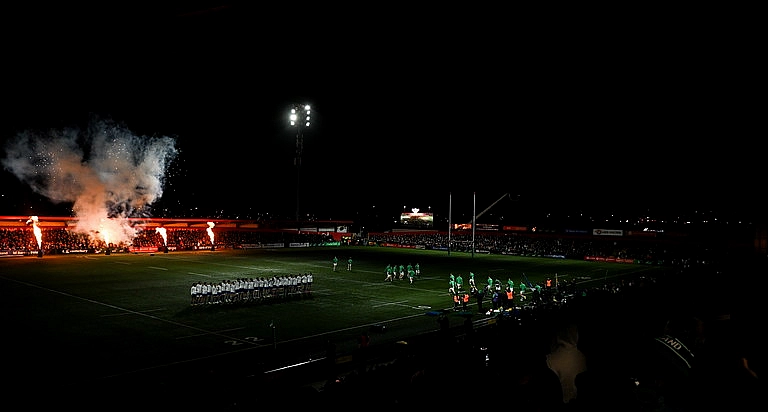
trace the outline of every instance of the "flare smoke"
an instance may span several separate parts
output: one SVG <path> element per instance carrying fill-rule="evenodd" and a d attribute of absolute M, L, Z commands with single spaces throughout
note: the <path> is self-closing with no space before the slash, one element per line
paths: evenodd
<path fill-rule="evenodd" d="M 166 169 L 178 154 L 174 141 L 171 137 L 137 136 L 125 127 L 111 120 L 93 118 L 86 130 L 71 128 L 41 132 L 25 131 L 18 134 L 6 144 L 6 156 L 2 161 L 3 167 L 40 194 L 55 203 L 72 203 L 72 211 L 79 221 L 73 230 L 95 236 L 107 242 L 129 243 L 136 233 L 126 218 L 149 217 L 150 205 L 162 197 Z"/>

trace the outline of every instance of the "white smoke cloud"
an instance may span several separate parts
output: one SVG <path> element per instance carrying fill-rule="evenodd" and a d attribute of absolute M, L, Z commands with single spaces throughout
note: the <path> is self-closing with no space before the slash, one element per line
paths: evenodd
<path fill-rule="evenodd" d="M 79 222 L 73 230 L 93 235 L 102 240 L 108 239 L 113 243 L 130 242 L 136 232 L 125 218 L 132 217 L 147 217 L 150 205 L 162 197 L 166 169 L 178 153 L 174 139 L 166 137 L 137 136 L 125 127 L 111 120 L 93 118 L 87 129 L 69 128 L 44 132 L 23 131 L 6 144 L 6 157 L 1 161 L 4 168 L 26 183 L 36 192 L 56 203 L 72 202 L 72 209 Z"/>

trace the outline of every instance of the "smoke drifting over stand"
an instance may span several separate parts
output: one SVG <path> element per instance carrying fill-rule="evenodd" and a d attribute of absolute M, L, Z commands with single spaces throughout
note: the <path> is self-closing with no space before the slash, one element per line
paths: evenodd
<path fill-rule="evenodd" d="M 136 232 L 125 218 L 150 217 L 150 205 L 162 197 L 166 170 L 178 153 L 175 140 L 169 137 L 137 136 L 125 126 L 108 119 L 92 118 L 86 130 L 71 128 L 44 131 L 23 131 L 8 141 L 5 148 L 6 157 L 2 159 L 2 166 L 37 193 L 56 203 L 71 203 L 73 212 L 79 223 L 73 229 L 109 243 L 129 243 Z"/>

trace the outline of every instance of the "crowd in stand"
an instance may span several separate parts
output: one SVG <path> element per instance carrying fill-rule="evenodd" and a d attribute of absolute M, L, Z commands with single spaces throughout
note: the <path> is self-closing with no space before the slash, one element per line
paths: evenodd
<path fill-rule="evenodd" d="M 602 238 L 594 236 L 544 236 L 498 233 L 483 233 L 474 235 L 465 233 L 453 234 L 449 237 L 447 233 L 432 232 L 423 234 L 409 233 L 404 234 L 398 233 L 370 233 L 368 239 L 369 244 L 394 244 L 432 249 L 448 250 L 449 242 L 451 251 L 472 252 L 474 245 L 474 252 L 535 257 L 557 257 L 569 259 L 583 259 L 587 256 L 610 257 L 620 259 L 628 259 L 652 264 L 682 266 L 711 264 L 715 256 L 712 252 L 711 245 L 693 242 L 679 242 L 632 239 L 627 237 L 603 236 Z"/>
<path fill-rule="evenodd" d="M 675 243 L 632 239 L 624 237 L 610 237 L 600 238 L 593 236 L 569 237 L 541 236 L 527 236 L 516 234 L 483 233 L 474 235 L 464 233 L 454 234 L 450 237 L 445 233 L 430 232 L 425 234 L 371 233 L 364 243 L 370 245 L 394 244 L 435 249 L 447 250 L 449 242 L 452 251 L 471 252 L 486 253 L 536 257 L 549 257 L 584 260 L 586 256 L 634 260 L 646 264 L 686 267 L 716 264 L 716 259 L 729 258 L 725 250 L 714 253 L 710 245 L 691 242 Z M 64 228 L 42 228 L 42 252 L 48 254 L 74 250 L 93 252 L 105 250 L 108 246 L 113 251 L 128 251 L 128 246 L 178 250 L 191 250 L 215 248 L 230 249 L 267 245 L 297 243 L 320 245 L 334 241 L 330 235 L 324 233 L 242 230 L 215 230 L 215 245 L 207 229 L 197 228 L 167 228 L 165 238 L 154 230 L 138 230 L 130 242 L 108 245 L 96 237 Z M 0 250 L 36 252 L 39 246 L 30 228 L 1 228 L 0 233 Z"/>
<path fill-rule="evenodd" d="M 64 228 L 42 228 L 42 238 L 41 245 L 44 253 L 55 253 L 66 250 L 102 250 L 109 247 L 116 251 L 125 250 L 130 246 L 137 247 L 171 247 L 177 250 L 194 250 L 199 248 L 212 246 L 210 235 L 206 229 L 190 228 L 167 228 L 165 239 L 154 230 L 138 230 L 130 242 L 106 245 L 104 241 L 97 237 Z M 273 231 L 217 230 L 214 237 L 215 247 L 227 249 L 244 247 L 242 245 L 254 245 L 294 243 L 321 244 L 333 240 L 329 235 L 318 233 L 304 233 Z M 0 250 L 38 251 L 38 244 L 30 228 L 2 228 L 0 232 Z"/>

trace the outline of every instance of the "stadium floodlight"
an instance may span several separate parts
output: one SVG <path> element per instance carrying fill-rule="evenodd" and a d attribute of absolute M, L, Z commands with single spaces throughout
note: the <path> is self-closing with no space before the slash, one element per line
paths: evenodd
<path fill-rule="evenodd" d="M 303 136 L 302 129 L 310 127 L 311 121 L 311 109 L 309 104 L 300 105 L 296 103 L 291 109 L 289 116 L 290 126 L 296 127 L 296 149 L 294 163 L 297 169 L 296 202 L 296 220 L 298 226 L 300 219 L 300 169 L 303 152 Z"/>
<path fill-rule="evenodd" d="M 303 111 L 305 114 L 304 127 L 309 127 L 311 122 L 311 112 L 310 105 L 304 105 L 303 108 L 299 105 L 295 105 L 292 109 L 289 117 L 291 126 L 297 126 L 298 128 L 299 111 Z"/>

